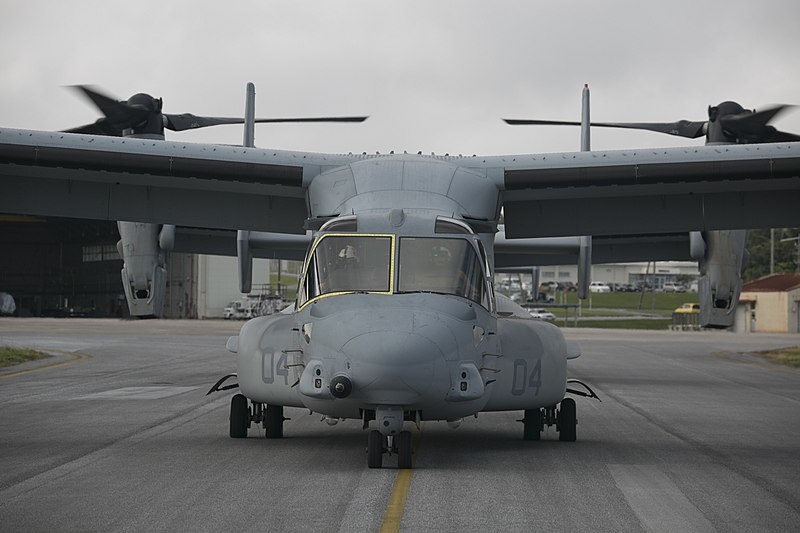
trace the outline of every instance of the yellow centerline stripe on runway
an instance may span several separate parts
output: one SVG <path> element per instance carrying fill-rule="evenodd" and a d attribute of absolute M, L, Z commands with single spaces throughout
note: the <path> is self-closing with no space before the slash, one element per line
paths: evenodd
<path fill-rule="evenodd" d="M 422 428 L 424 427 L 424 423 L 422 423 L 419 431 L 414 431 L 412 447 L 413 452 L 411 469 L 404 469 L 398 470 L 393 489 L 387 508 L 384 514 L 380 530 L 381 533 L 395 533 L 400 531 L 400 527 L 405 507 L 416 460 Z"/>
<path fill-rule="evenodd" d="M 57 362 L 28 369 L 19 371 L 0 374 L 0 379 L 6 379 L 12 377 L 16 377 L 44 370 L 50 369 L 75 363 L 84 360 L 92 359 L 90 355 L 78 353 L 56 352 L 65 355 L 71 355 L 72 359 Z"/>
<path fill-rule="evenodd" d="M 394 488 L 384 515 L 382 524 L 380 529 L 381 533 L 394 533 L 399 531 L 403 515 L 411 480 L 413 473 L 413 469 L 399 470 L 396 478 Z"/>

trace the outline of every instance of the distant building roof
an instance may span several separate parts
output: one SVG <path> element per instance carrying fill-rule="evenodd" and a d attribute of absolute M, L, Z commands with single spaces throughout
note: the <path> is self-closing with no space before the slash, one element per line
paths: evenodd
<path fill-rule="evenodd" d="M 745 284 L 742 288 L 742 292 L 783 292 L 792 290 L 800 287 L 800 274 L 773 274 Z"/>

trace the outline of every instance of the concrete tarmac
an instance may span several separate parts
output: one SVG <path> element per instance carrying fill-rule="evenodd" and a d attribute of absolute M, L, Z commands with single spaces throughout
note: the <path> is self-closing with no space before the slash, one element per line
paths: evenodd
<path fill-rule="evenodd" d="M 285 439 L 268 440 L 253 426 L 247 439 L 228 438 L 228 412 L 231 392 L 204 395 L 217 378 L 235 370 L 235 357 L 224 349 L 227 336 L 237 334 L 241 323 L 218 321 L 133 321 L 78 319 L 0 319 L 0 344 L 25 346 L 55 353 L 53 359 L 0 371 L 0 531 L 378 531 L 382 524 L 410 531 L 791 531 L 800 526 L 800 372 L 748 355 L 753 351 L 800 344 L 800 335 L 740 335 L 724 332 L 666 332 L 566 329 L 566 336 L 581 343 L 584 355 L 569 363 L 570 375 L 591 384 L 603 402 L 578 398 L 578 442 L 562 443 L 552 428 L 537 442 L 522 441 L 521 413 L 483 413 L 454 430 L 439 422 L 427 422 L 414 435 L 415 469 L 402 476 L 389 458 L 381 471 L 366 468 L 366 434 L 357 420 L 330 427 L 303 409 L 286 409 Z M 398 512 L 394 524 L 386 511 Z"/>

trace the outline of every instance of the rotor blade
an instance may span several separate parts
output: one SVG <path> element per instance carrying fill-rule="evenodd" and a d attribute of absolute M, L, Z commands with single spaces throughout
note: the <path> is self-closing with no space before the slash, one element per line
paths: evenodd
<path fill-rule="evenodd" d="M 113 136 L 122 136 L 122 129 L 113 127 L 105 118 L 100 118 L 94 123 L 76 127 L 65 130 L 61 132 L 70 133 Z"/>
<path fill-rule="evenodd" d="M 87 86 L 80 85 L 72 86 L 92 102 L 103 114 L 108 122 L 111 126 L 120 130 L 130 128 L 146 120 L 150 113 L 148 110 L 131 106 L 123 102 L 118 101 Z"/>
<path fill-rule="evenodd" d="M 760 127 L 769 123 L 772 119 L 786 110 L 797 106 L 786 104 L 781 104 L 766 108 L 762 110 L 749 113 L 745 113 L 721 117 L 720 119 L 725 127 L 737 127 L 738 124 L 748 128 L 755 126 Z"/>
<path fill-rule="evenodd" d="M 501 119 L 510 125 L 560 125 L 581 126 L 581 122 L 563 121 L 545 120 L 527 119 Z"/>
<path fill-rule="evenodd" d="M 760 142 L 793 142 L 800 141 L 800 135 L 776 130 L 770 126 L 769 128 L 774 130 L 763 140 Z"/>
<path fill-rule="evenodd" d="M 761 111 L 722 116 L 718 119 L 725 129 L 742 139 L 746 139 L 750 142 L 781 142 L 797 140 L 798 136 L 793 134 L 778 131 L 774 127 L 767 125 L 771 120 L 784 111 L 795 106 L 784 104 L 770 107 Z"/>
<path fill-rule="evenodd" d="M 217 125 L 236 124 L 240 124 L 244 123 L 244 118 L 226 117 L 207 117 L 197 116 L 187 113 L 182 114 L 164 114 L 167 120 L 165 127 L 174 131 L 180 131 Z M 255 119 L 256 123 L 293 123 L 312 122 L 362 122 L 368 118 L 367 116 L 357 116 L 355 117 L 319 117 L 297 118 L 277 118 Z"/>
<path fill-rule="evenodd" d="M 621 123 L 591 122 L 589 126 L 646 130 L 690 138 L 698 138 L 705 134 L 705 130 L 706 122 L 681 120 L 673 123 Z M 502 119 L 510 125 L 570 125 L 581 126 L 580 122 L 542 120 L 508 119 Z"/>

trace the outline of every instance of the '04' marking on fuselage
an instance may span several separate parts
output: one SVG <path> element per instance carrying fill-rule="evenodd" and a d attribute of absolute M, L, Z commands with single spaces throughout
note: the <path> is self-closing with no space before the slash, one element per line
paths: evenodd
<path fill-rule="evenodd" d="M 534 389 L 534 395 L 538 395 L 541 387 L 541 359 L 537 359 L 529 375 L 528 372 L 528 360 L 520 358 L 514 361 L 512 384 L 511 393 L 516 396 L 523 395 L 529 387 Z"/>
<path fill-rule="evenodd" d="M 274 384 L 276 375 L 283 376 L 285 384 L 288 385 L 289 377 L 289 372 L 287 366 L 287 354 L 283 352 L 280 353 L 276 364 L 275 359 L 275 355 L 274 351 L 269 353 L 263 353 L 262 358 L 262 381 L 267 384 Z"/>

